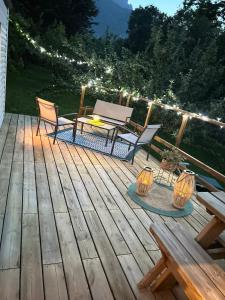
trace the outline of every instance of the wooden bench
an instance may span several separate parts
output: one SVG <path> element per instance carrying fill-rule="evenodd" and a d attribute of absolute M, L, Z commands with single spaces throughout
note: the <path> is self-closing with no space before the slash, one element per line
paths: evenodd
<path fill-rule="evenodd" d="M 189 299 L 206 299 L 210 300 L 225 299 L 225 273 L 200 246 L 196 241 L 192 239 L 186 231 L 177 223 L 172 222 L 168 223 L 152 224 L 150 229 L 157 242 L 162 253 L 162 257 L 158 262 L 143 278 L 138 285 L 140 289 L 150 286 L 153 292 L 162 289 L 170 288 L 178 282 L 182 286 L 185 293 Z"/>
<path fill-rule="evenodd" d="M 88 116 L 93 117 L 94 115 L 98 115 L 102 121 L 116 125 L 122 126 L 126 125 L 129 121 L 131 117 L 133 110 L 133 108 L 128 107 L 108 102 L 100 100 L 97 100 L 97 101 L 94 107 L 93 114 Z"/>

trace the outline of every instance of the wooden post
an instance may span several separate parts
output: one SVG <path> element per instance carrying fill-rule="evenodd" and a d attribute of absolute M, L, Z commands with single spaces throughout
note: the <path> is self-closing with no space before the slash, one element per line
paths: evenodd
<path fill-rule="evenodd" d="M 186 127 L 188 122 L 189 117 L 187 117 L 189 116 L 184 114 L 182 117 L 182 122 L 178 133 L 176 139 L 176 147 L 179 147 L 181 143 L 184 133 Z"/>
<path fill-rule="evenodd" d="M 128 94 L 126 104 L 127 108 L 128 107 L 132 96 L 131 94 Z"/>
<path fill-rule="evenodd" d="M 118 103 L 120 106 L 122 104 L 123 94 L 122 90 L 119 94 L 119 98 Z"/>
<path fill-rule="evenodd" d="M 145 121 L 144 127 L 148 127 L 146 126 L 150 123 L 149 122 L 151 116 L 153 104 L 153 102 L 150 102 L 148 106 L 148 110 L 147 115 Z"/>
<path fill-rule="evenodd" d="M 87 86 L 83 85 L 81 87 L 80 105 L 79 110 L 79 115 L 80 117 L 82 113 L 82 109 L 84 106 L 84 99 L 85 95 L 86 87 Z"/>

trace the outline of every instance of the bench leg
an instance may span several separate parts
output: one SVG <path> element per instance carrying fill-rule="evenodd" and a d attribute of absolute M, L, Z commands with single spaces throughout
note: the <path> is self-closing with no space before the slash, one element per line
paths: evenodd
<path fill-rule="evenodd" d="M 151 291 L 154 292 L 159 291 L 157 290 L 162 290 L 171 289 L 177 282 L 177 281 L 173 275 L 170 269 L 168 268 L 158 276 L 151 286 Z"/>
<path fill-rule="evenodd" d="M 213 217 L 213 218 L 203 229 L 198 235 L 196 238 L 196 241 L 205 249 L 207 249 L 218 237 L 225 229 L 225 224 L 216 217 Z"/>
<path fill-rule="evenodd" d="M 166 257 L 162 257 L 156 264 L 143 278 L 138 284 L 138 287 L 141 289 L 148 287 L 157 277 L 159 275 L 160 275 L 162 271 L 166 269 L 165 258 Z"/>

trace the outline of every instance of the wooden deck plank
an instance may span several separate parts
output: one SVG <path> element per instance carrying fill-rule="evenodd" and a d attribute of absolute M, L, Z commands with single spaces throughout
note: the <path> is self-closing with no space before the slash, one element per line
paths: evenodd
<path fill-rule="evenodd" d="M 71 219 L 75 233 L 81 254 L 83 259 L 88 258 L 92 258 L 97 257 L 97 253 L 94 246 L 89 230 L 84 219 L 83 213 L 80 206 L 77 196 L 75 196 L 73 200 L 73 198 L 69 198 L 69 201 L 76 201 L 76 205 L 79 209 L 69 209 L 69 214 L 70 212 Z M 59 154 L 61 163 L 63 157 L 58 151 L 54 153 L 55 149 L 53 146 L 52 150 L 57 162 L 58 156 Z M 65 170 L 67 178 L 69 178 L 69 173 L 65 165 L 64 171 Z M 63 184 L 63 190 L 65 194 L 66 196 L 67 194 L 67 189 L 65 192 L 65 187 Z M 62 164 L 58 165 L 56 162 L 57 169 L 59 169 L 60 171 L 60 166 L 62 166 Z M 59 176 L 62 180 L 62 177 L 60 177 L 60 173 L 59 171 Z M 75 192 L 74 190 L 74 195 L 76 195 Z M 72 189 L 72 185 L 69 186 L 71 186 Z M 72 184 L 72 180 L 71 183 Z"/>
<path fill-rule="evenodd" d="M 16 138 L 16 142 L 14 150 L 12 167 L 8 192 L 5 216 L 2 235 L 2 240 L 0 252 L 0 269 L 20 268 L 20 252 L 21 230 L 22 197 L 23 175 L 23 148 L 24 126 L 24 120 L 20 115 L 18 119 Z M 16 160 L 18 157 L 18 161 Z"/>
<path fill-rule="evenodd" d="M 2 238 L 2 243 L 0 251 L 0 269 L 16 268 L 20 267 L 20 253 L 21 231 L 21 223 L 22 201 L 22 185 L 23 175 L 20 173 L 23 172 L 23 164 L 19 163 L 13 163 L 12 170 L 12 174 L 10 179 L 10 183 L 7 204 L 6 211 L 3 229 Z"/>
<path fill-rule="evenodd" d="M 135 299 L 125 276 L 118 261 L 116 256 L 110 243 L 106 235 L 98 217 L 96 213 L 92 211 L 88 211 L 90 212 L 85 212 L 85 216 L 87 220 L 90 229 L 98 252 L 100 257 L 109 282 L 115 298 L 118 299 Z"/>
<path fill-rule="evenodd" d="M 31 122 L 31 118 L 27 116 L 25 116 L 25 127 L 24 148 L 24 174 L 23 195 L 23 212 L 26 213 L 37 213 L 37 200 L 36 187 L 35 172 L 34 163 L 33 142 L 32 133 Z"/>
<path fill-rule="evenodd" d="M 151 292 L 151 291 L 147 289 L 143 290 L 139 290 L 137 286 L 137 282 L 138 282 L 142 279 L 143 275 L 138 265 L 133 256 L 133 255 L 129 254 L 131 255 L 123 255 L 118 257 L 122 267 L 127 277 L 130 284 L 137 299 L 148 300 L 155 299 L 155 297 Z"/>
<path fill-rule="evenodd" d="M 41 137 L 40 135 L 42 145 L 47 173 L 52 200 L 54 212 L 67 212 L 67 207 L 62 187 L 55 161 L 51 148 L 48 137 L 44 134 L 46 134 L 45 128 L 43 123 L 41 123 L 40 129 Z M 34 117 L 32 121 L 33 125 L 33 131 L 35 131 L 37 125 L 37 121 Z"/>
<path fill-rule="evenodd" d="M 1 300 L 19 300 L 19 284 L 20 270 L 18 269 L 9 269 L 7 270 L 1 270 L 0 273 L 0 286 Z"/>
<path fill-rule="evenodd" d="M 40 240 L 39 231 L 38 218 L 37 214 L 23 214 L 22 233 L 22 246 L 21 269 L 21 299 L 26 300 L 40 300 L 44 299 L 44 293 L 42 275 L 42 268 L 41 255 Z"/>
<path fill-rule="evenodd" d="M 104 228 L 107 233 L 114 248 L 117 254 L 125 254 L 130 253 L 130 252 L 123 238 L 116 225 L 103 200 L 98 192 L 94 183 L 91 177 L 88 173 L 87 170 L 83 164 L 79 164 L 78 169 L 81 173 L 82 180 L 83 180 L 95 208 L 98 213 L 100 219 L 103 224 Z M 75 149 L 71 149 L 72 152 Z"/>
<path fill-rule="evenodd" d="M 48 300 L 68 300 L 68 296 L 67 291 L 66 284 L 64 276 L 63 265 L 61 264 L 53 264 L 49 265 L 44 265 L 43 268 L 44 277 L 45 285 L 45 299 Z"/>
<path fill-rule="evenodd" d="M 115 221 L 118 225 L 126 241 L 142 272 L 144 273 L 148 272 L 149 269 L 153 267 L 153 263 L 150 258 L 147 252 L 139 240 L 137 235 L 136 234 L 129 225 L 129 224 L 126 220 L 121 211 L 117 210 L 113 210 L 112 213 L 113 217 Z"/>
<path fill-rule="evenodd" d="M 7 139 L 7 135 L 11 119 L 11 114 L 6 114 L 4 120 L 4 121 L 0 129 L 0 137 L 1 135 L 0 144 L 0 161 L 1 159 L 2 153 L 4 148 L 6 139 Z"/>
<path fill-rule="evenodd" d="M 100 260 L 97 258 L 93 259 L 83 260 L 87 276 L 93 299 L 96 300 L 102 299 L 107 300 L 113 300 L 114 298 L 111 291 L 106 277 L 101 264 Z"/>
<path fill-rule="evenodd" d="M 90 291 L 89 290 L 84 271 L 80 255 L 78 249 L 76 241 L 74 235 L 71 222 L 69 216 L 69 214 L 65 213 L 56 213 L 56 219 L 59 236 L 60 243 L 61 247 L 63 262 L 68 290 L 69 297 L 71 300 L 80 299 L 91 299 Z"/>
<path fill-rule="evenodd" d="M 124 199 L 128 198 L 127 192 L 127 188 L 124 186 L 123 190 L 119 189 L 120 193 L 116 193 L 115 200 L 120 208 L 120 210 L 125 213 L 124 214 L 126 218 L 129 222 L 133 229 L 137 234 L 140 238 L 141 241 L 146 248 L 146 250 L 152 250 L 156 249 L 156 245 L 152 239 L 148 231 L 147 232 L 143 225 L 137 217 L 134 212 L 135 212 Z M 100 169 L 98 166 L 98 170 L 102 175 L 105 181 L 106 177 L 107 179 L 106 184 L 109 190 L 113 188 L 116 183 L 113 179 L 117 176 L 113 169 L 110 169 L 110 174 L 108 169 L 109 165 L 106 164 L 106 161 L 98 155 L 99 160 L 102 164 Z M 112 180 L 114 184 L 110 184 L 110 180 Z M 136 207 L 140 208 L 139 206 Z"/>

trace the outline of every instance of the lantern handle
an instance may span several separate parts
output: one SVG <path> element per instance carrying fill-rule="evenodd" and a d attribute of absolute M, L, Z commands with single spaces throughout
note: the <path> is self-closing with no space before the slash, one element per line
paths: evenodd
<path fill-rule="evenodd" d="M 150 167 L 146 166 L 145 168 L 144 166 L 144 170 L 147 170 L 152 171 L 154 170 Z"/>

